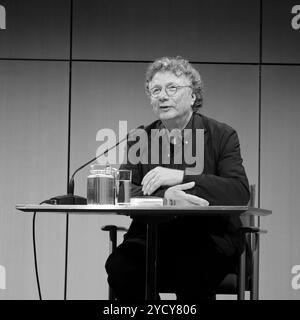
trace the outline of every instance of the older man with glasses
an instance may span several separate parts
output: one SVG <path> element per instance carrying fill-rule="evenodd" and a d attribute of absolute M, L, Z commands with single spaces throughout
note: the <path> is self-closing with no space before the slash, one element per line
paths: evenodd
<path fill-rule="evenodd" d="M 249 187 L 241 157 L 238 137 L 236 131 L 229 126 L 204 116 L 199 111 L 203 101 L 203 86 L 199 72 L 186 60 L 180 57 L 173 58 L 163 57 L 155 61 L 147 68 L 145 88 L 154 112 L 158 120 L 147 126 L 149 160 L 151 160 L 151 130 L 156 129 L 165 132 L 164 136 L 171 142 L 168 154 L 170 162 L 162 162 L 164 149 L 160 149 L 159 163 L 128 163 L 121 165 L 122 169 L 132 170 L 132 196 L 150 195 L 174 199 L 182 204 L 217 205 L 246 205 L 249 200 Z M 175 292 L 178 299 L 214 299 L 216 289 L 228 273 L 235 270 L 244 240 L 238 230 L 241 225 L 240 219 L 231 217 L 176 217 L 158 225 L 157 285 L 159 292 Z M 119 300 L 140 300 L 144 298 L 145 290 L 145 251 L 146 225 L 140 219 L 133 219 L 128 232 L 125 234 L 123 243 L 110 255 L 106 263 L 109 284 Z M 179 143 L 181 147 L 190 142 L 194 155 L 197 148 L 196 129 L 204 130 L 204 163 L 201 171 L 187 171 L 188 168 L 193 169 L 184 157 L 185 148 L 177 148 Z M 182 153 L 182 164 L 175 160 L 177 150 Z M 188 140 L 183 132 L 189 129 L 192 133 Z M 183 134 L 175 136 L 170 133 L 174 130 Z M 128 142 L 129 149 L 133 142 Z"/>

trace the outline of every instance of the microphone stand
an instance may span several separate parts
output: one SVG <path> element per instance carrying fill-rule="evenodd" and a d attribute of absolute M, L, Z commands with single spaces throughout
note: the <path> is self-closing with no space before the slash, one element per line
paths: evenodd
<path fill-rule="evenodd" d="M 67 195 L 62 195 L 51 198 L 42 202 L 42 203 L 58 205 L 83 205 L 87 204 L 87 198 L 75 195 L 74 194 L 74 178 L 77 172 L 96 160 L 100 157 L 108 153 L 111 149 L 116 148 L 119 144 L 127 139 L 130 133 L 132 134 L 139 129 L 141 129 L 145 127 L 142 125 L 137 128 L 130 131 L 126 136 L 104 152 L 85 163 L 77 169 L 74 172 L 69 181 L 67 191 Z"/>

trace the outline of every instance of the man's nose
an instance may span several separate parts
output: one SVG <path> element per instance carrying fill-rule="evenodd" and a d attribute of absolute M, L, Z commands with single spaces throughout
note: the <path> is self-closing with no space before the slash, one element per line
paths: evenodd
<path fill-rule="evenodd" d="M 168 96 L 165 89 L 162 89 L 160 93 L 159 94 L 158 99 L 160 100 L 164 100 L 162 101 L 167 100 L 168 100 L 169 97 Z"/>

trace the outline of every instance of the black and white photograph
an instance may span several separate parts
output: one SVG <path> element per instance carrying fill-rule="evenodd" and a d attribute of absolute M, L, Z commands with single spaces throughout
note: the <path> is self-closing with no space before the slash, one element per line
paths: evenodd
<path fill-rule="evenodd" d="M 136 318 L 146 312 L 158 317 L 181 314 L 183 318 L 195 317 L 199 311 L 197 304 L 218 304 L 219 300 L 291 300 L 300 300 L 300 97 L 300 0 L 111 0 L 0 0 L 0 288 L 0 300 L 37 300 L 102 301 L 98 316 L 114 315 Z M 149 301 L 148 310 L 138 307 Z"/>

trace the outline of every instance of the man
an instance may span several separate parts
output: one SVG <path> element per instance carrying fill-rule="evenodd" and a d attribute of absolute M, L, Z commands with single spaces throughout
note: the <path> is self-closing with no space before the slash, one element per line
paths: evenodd
<path fill-rule="evenodd" d="M 175 199 L 183 204 L 214 205 L 246 205 L 249 200 L 249 190 L 248 181 L 242 163 L 238 137 L 234 129 L 227 125 L 201 115 L 198 111 L 202 105 L 202 82 L 198 71 L 187 61 L 180 57 L 172 58 L 165 57 L 157 60 L 149 66 L 146 76 L 146 91 L 158 120 L 146 127 L 148 138 L 148 159 L 151 160 L 151 148 L 152 130 L 156 129 L 163 130 L 162 140 L 167 139 L 170 143 L 170 150 L 160 149 L 159 163 L 141 162 L 135 165 L 130 162 L 122 165 L 122 169 L 132 170 L 132 196 L 149 195 Z M 178 299 L 213 299 L 217 288 L 227 274 L 235 270 L 243 242 L 242 236 L 239 232 L 240 222 L 239 218 L 219 217 L 178 217 L 158 224 L 158 256 L 157 275 L 159 292 L 175 292 Z M 134 219 L 127 233 L 124 237 L 124 241 L 108 259 L 106 265 L 108 280 L 118 299 L 134 300 L 143 299 L 145 291 L 145 246 L 146 226 L 141 219 Z M 190 143 L 194 155 L 197 148 L 197 129 L 204 129 L 204 170 L 187 171 L 193 167 L 184 156 L 185 144 Z M 184 133 L 189 128 L 192 136 L 188 140 Z M 182 162 L 175 161 L 180 149 Z M 172 130 L 183 134 L 171 135 Z M 162 160 L 170 158 L 169 164 Z M 128 143 L 129 150 L 133 142 Z M 183 148 L 177 148 L 179 143 Z"/>

